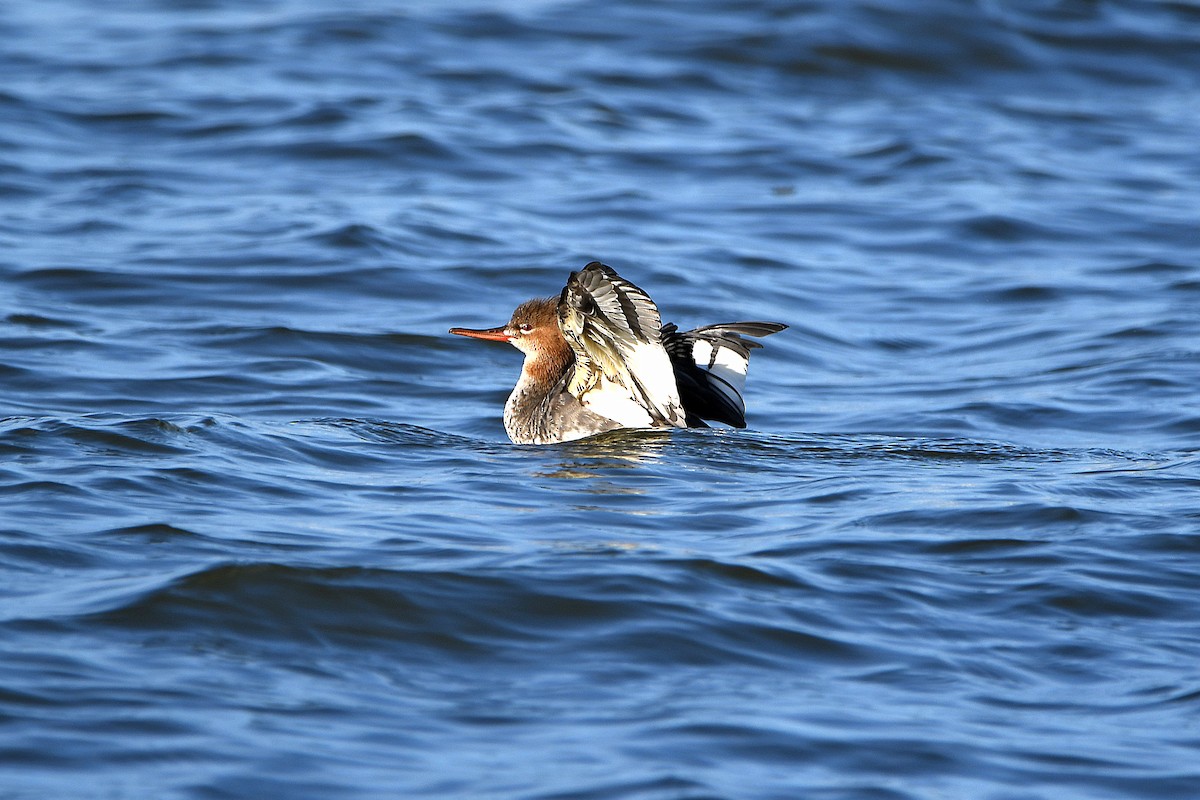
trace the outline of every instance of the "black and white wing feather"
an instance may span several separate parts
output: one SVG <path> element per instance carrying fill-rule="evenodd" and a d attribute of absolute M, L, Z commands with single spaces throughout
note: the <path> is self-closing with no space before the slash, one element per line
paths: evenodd
<path fill-rule="evenodd" d="M 686 426 L 686 417 L 675 380 L 671 361 L 663 347 L 660 314 L 655 304 L 643 290 L 622 278 L 612 269 L 598 262 L 591 262 L 580 271 L 572 273 L 560 297 L 558 307 L 559 325 L 575 356 L 575 366 L 569 389 L 586 407 L 631 426 Z"/>
<path fill-rule="evenodd" d="M 745 428 L 745 405 L 743 394 L 751 349 L 763 347 L 759 342 L 747 340 L 744 336 L 762 337 L 784 330 L 787 325 L 771 322 L 738 322 L 705 326 L 681 333 L 673 323 L 661 328 L 661 338 L 675 372 L 682 404 L 686 410 L 688 426 L 701 426 L 704 420 L 718 421 L 739 428 Z"/>

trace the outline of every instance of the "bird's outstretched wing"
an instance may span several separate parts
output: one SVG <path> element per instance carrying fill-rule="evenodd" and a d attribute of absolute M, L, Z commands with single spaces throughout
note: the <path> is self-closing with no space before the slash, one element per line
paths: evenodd
<path fill-rule="evenodd" d="M 721 422 L 739 428 L 745 427 L 745 405 L 743 394 L 751 349 L 763 347 L 758 342 L 747 340 L 743 336 L 761 337 L 784 330 L 787 325 L 771 322 L 738 322 L 705 326 L 681 333 L 673 323 L 661 328 L 661 339 L 668 354 L 676 376 L 682 404 L 686 410 L 689 426 L 701 425 L 700 419 Z"/>
<path fill-rule="evenodd" d="M 573 272 L 561 294 L 558 306 L 559 325 L 575 356 L 574 372 L 568 389 L 587 407 L 629 426 L 686 426 L 686 416 L 679 396 L 671 361 L 662 343 L 660 314 L 654 303 L 642 289 L 620 277 L 612 268 L 593 261 L 578 272 Z"/>

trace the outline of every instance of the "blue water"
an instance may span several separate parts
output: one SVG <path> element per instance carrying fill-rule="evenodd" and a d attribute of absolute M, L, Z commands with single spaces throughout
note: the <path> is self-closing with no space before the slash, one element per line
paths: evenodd
<path fill-rule="evenodd" d="M 1200 5 L 1182 0 L 970 0 L 385 3 L 302 0 L 7 0 L 0 9 L 0 798 L 498 798 L 528 800 L 1075 800 L 1200 798 Z M 752 360 L 748 431 L 622 432 L 564 446 L 514 447 L 504 437 L 500 411 L 520 366 L 514 349 L 447 336 L 447 327 L 498 325 L 524 298 L 557 294 L 570 271 L 595 258 L 609 263 L 656 298 L 666 319 L 687 326 L 747 318 L 789 323 Z"/>

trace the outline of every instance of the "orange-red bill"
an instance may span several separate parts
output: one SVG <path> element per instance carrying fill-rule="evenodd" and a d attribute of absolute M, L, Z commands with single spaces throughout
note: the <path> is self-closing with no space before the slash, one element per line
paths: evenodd
<path fill-rule="evenodd" d="M 478 339 L 506 342 L 510 341 L 510 337 L 505 331 L 505 326 L 494 327 L 496 328 L 484 329 L 470 329 L 457 327 L 449 329 L 449 333 Z"/>

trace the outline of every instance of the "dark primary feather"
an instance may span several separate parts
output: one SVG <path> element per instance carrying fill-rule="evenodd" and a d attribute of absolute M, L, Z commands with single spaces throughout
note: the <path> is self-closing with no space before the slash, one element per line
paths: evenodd
<path fill-rule="evenodd" d="M 637 342 L 657 341 L 661 321 L 657 307 L 643 290 L 622 278 L 611 268 L 598 262 L 591 262 L 578 272 L 572 272 L 561 294 L 559 307 L 560 321 L 566 316 L 570 321 L 572 310 L 589 323 L 585 326 L 576 321 L 568 327 L 574 329 L 583 328 L 584 334 L 598 328 L 597 335 L 628 347 Z"/>

